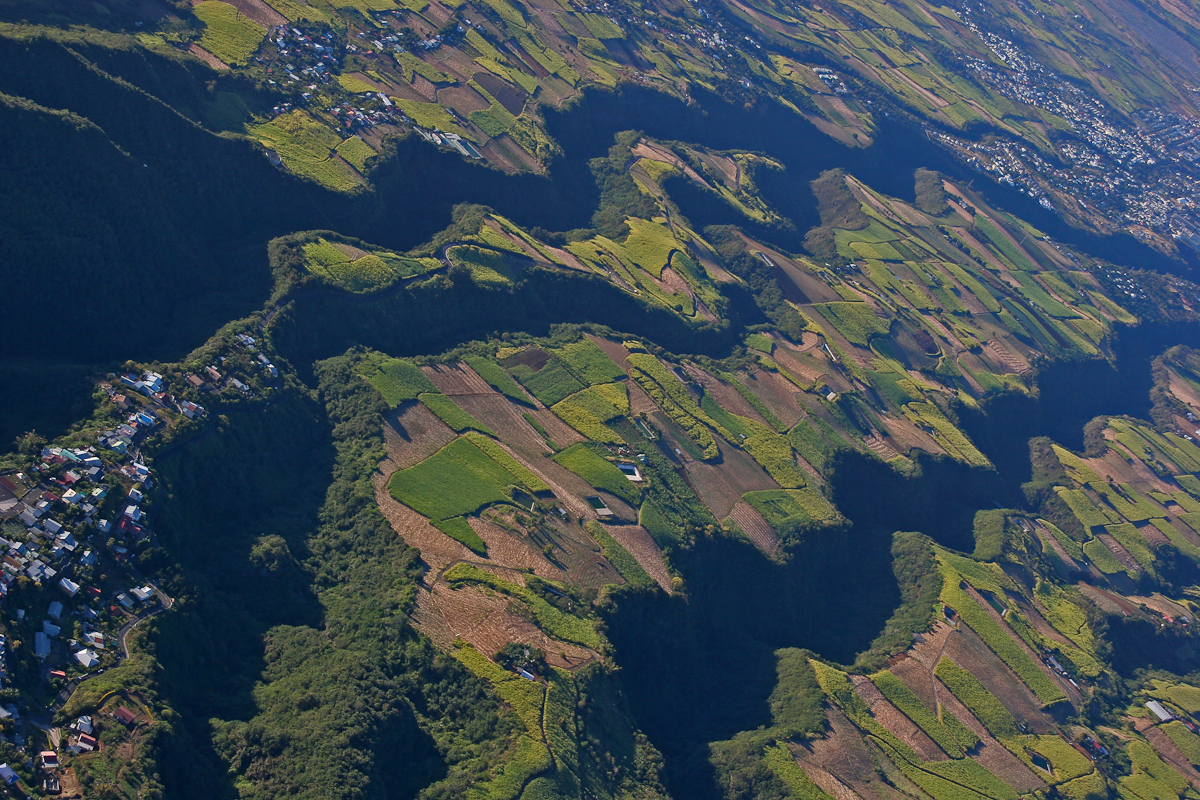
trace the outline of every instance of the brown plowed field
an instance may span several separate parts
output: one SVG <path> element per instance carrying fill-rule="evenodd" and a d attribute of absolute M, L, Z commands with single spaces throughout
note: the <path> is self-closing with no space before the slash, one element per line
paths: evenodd
<path fill-rule="evenodd" d="M 836 800 L 861 800 L 861 796 L 826 769 L 813 763 L 797 759 L 797 763 L 817 786 Z M 792 745 L 793 749 L 798 745 Z"/>
<path fill-rule="evenodd" d="M 801 411 L 792 395 L 798 391 L 797 387 L 785 378 L 776 373 L 761 370 L 743 379 L 743 383 L 771 410 L 780 421 L 790 428 L 801 418 Z"/>
<path fill-rule="evenodd" d="M 944 452 L 943 448 L 932 437 L 906 418 L 890 413 L 878 415 L 887 434 L 894 439 L 899 450 L 904 451 L 917 449 L 932 453 Z"/>
<path fill-rule="evenodd" d="M 934 696 L 931 672 L 925 665 L 905 654 L 901 654 L 889 664 L 889 671 L 907 685 L 922 701 L 931 710 L 936 710 L 936 701 Z"/>
<path fill-rule="evenodd" d="M 1118 449 L 1109 449 L 1102 457 L 1082 460 L 1104 481 L 1110 475 L 1115 482 L 1131 484 L 1141 492 L 1156 491 L 1168 493 L 1178 490 L 1175 486 L 1156 475 L 1144 462 L 1139 459 L 1130 464 Z M 1156 502 L 1147 498 L 1152 503 Z"/>
<path fill-rule="evenodd" d="M 1130 602 L 1135 604 L 1144 605 L 1153 610 L 1170 617 L 1175 618 L 1182 616 L 1190 616 L 1190 612 L 1183 606 L 1156 592 L 1149 596 L 1140 596 L 1134 595 L 1126 597 Z"/>
<path fill-rule="evenodd" d="M 1077 562 L 1069 555 L 1053 534 L 1042 525 L 1036 523 L 1044 535 L 1044 541 L 1048 543 L 1050 547 L 1058 557 L 1068 572 L 1081 569 Z"/>
<path fill-rule="evenodd" d="M 467 521 L 486 543 L 488 551 L 488 560 L 515 569 L 532 569 L 538 576 L 562 582 L 565 578 L 565 572 L 547 560 L 540 550 L 521 538 L 502 528 L 489 520 L 478 517 L 469 517 Z"/>
<path fill-rule="evenodd" d="M 490 658 L 509 642 L 534 646 L 543 651 L 549 664 L 563 668 L 575 669 L 593 660 L 593 654 L 581 646 L 552 639 L 528 620 L 507 610 L 510 600 L 503 595 L 480 587 L 468 586 L 453 590 L 443 583 L 439 583 L 435 588 L 418 599 L 418 605 L 423 606 L 422 621 L 427 624 L 435 621 L 440 616 L 442 621 L 440 634 L 444 639 L 448 631 L 450 642 L 457 635 Z"/>
<path fill-rule="evenodd" d="M 229 70 L 230 67 L 214 55 L 197 44 L 193 42 L 188 47 L 188 52 L 202 60 L 215 70 L 222 71 Z"/>
<path fill-rule="evenodd" d="M 714 376 L 690 364 L 686 368 L 687 373 L 697 380 L 704 388 L 706 394 L 710 395 L 723 408 L 733 414 L 749 418 L 767 424 L 761 416 L 734 387 L 724 383 Z"/>
<path fill-rule="evenodd" d="M 774 556 L 779 544 L 779 539 L 776 533 L 759 512 L 751 505 L 741 500 L 734 505 L 729 515 L 759 549 L 769 556 Z"/>
<path fill-rule="evenodd" d="M 747 491 L 777 489 L 778 485 L 756 464 L 749 462 L 762 476 L 755 475 L 742 459 L 749 460 L 748 456 L 725 443 L 718 443 L 721 454 L 730 458 L 721 458 L 716 464 L 697 461 L 686 461 L 686 470 L 698 496 L 718 520 L 728 516 Z"/>
<path fill-rule="evenodd" d="M 377 504 L 394 529 L 409 545 L 418 549 L 424 562 L 430 566 L 431 575 L 436 575 L 442 568 L 456 560 L 476 557 L 469 549 L 432 526 L 426 518 L 392 498 L 387 490 L 386 479 L 380 472 L 373 479 Z"/>
<path fill-rule="evenodd" d="M 383 470 L 390 476 L 390 471 L 411 467 L 432 455 L 456 438 L 456 434 L 421 403 L 413 403 L 384 415 L 383 430 L 386 450 L 390 461 L 395 465 L 392 470 Z"/>
<path fill-rule="evenodd" d="M 603 350 L 617 365 L 623 368 L 627 368 L 626 360 L 630 352 L 620 343 L 616 342 L 589 334 L 588 333 L 587 338 Z"/>
<path fill-rule="evenodd" d="M 545 429 L 554 443 L 562 449 L 575 443 L 585 441 L 585 438 L 555 415 L 551 410 L 541 406 L 540 408 L 529 410 L 525 412 L 538 421 Z"/>
<path fill-rule="evenodd" d="M 811 764 L 827 770 L 863 797 L 870 798 L 875 796 L 874 788 L 879 782 L 873 753 L 867 746 L 862 735 L 850 722 L 839 708 L 826 700 L 826 716 L 829 726 L 822 738 L 792 745 L 793 752 L 798 756 L 801 764 L 806 767 Z"/>
<path fill-rule="evenodd" d="M 803 381 L 809 383 L 815 383 L 822 377 L 832 372 L 826 360 L 817 355 L 818 351 L 810 353 L 799 353 L 778 344 L 772 357 L 780 366 Z"/>
<path fill-rule="evenodd" d="M 665 567 L 660 550 L 648 532 L 639 525 L 623 525 L 619 526 L 604 526 L 610 535 L 615 539 L 629 552 L 664 591 L 670 593 L 670 577 Z"/>
<path fill-rule="evenodd" d="M 1108 534 L 1099 534 L 1096 538 L 1106 545 L 1121 565 L 1128 570 L 1132 570 L 1136 572 L 1141 572 L 1142 568 L 1138 562 L 1133 557 L 1114 537 Z"/>
<path fill-rule="evenodd" d="M 275 26 L 288 24 L 287 18 L 269 6 L 262 0 L 224 0 L 241 12 L 245 16 L 262 26 L 268 28 Z"/>
<path fill-rule="evenodd" d="M 650 414 L 659 410 L 656 405 L 635 381 L 630 380 L 626 382 L 629 392 L 631 411 L 631 415 L 636 416 L 643 414 Z"/>
<path fill-rule="evenodd" d="M 987 736 L 969 757 L 1019 792 L 1023 793 L 1042 788 L 1046 785 L 1041 779 L 1011 752 L 991 736 Z"/>
<path fill-rule="evenodd" d="M 502 442 L 518 453 L 522 460 L 530 459 L 541 461 L 541 456 L 552 451 L 543 438 L 523 417 L 521 408 L 504 396 L 497 393 L 485 394 L 459 395 L 455 397 L 455 402 L 465 411 L 475 417 L 497 435 Z"/>
<path fill-rule="evenodd" d="M 1052 671 L 1050 667 L 1043 663 L 1039 654 L 1035 653 L 1023 639 L 1016 635 L 1006 621 L 983 597 L 975 588 L 967 584 L 967 592 L 1002 629 L 1027 656 L 1036 664 L 1038 668 L 1060 687 L 1074 706 L 1078 706 L 1078 694 L 1068 687 L 1062 686 L 1064 682 Z M 1029 621 L 1040 631 L 1049 635 L 1048 631 L 1053 631 L 1053 637 L 1062 642 L 1070 644 L 1068 640 L 1052 628 L 1040 615 L 1035 613 Z M 1028 605 L 1022 604 L 1024 610 Z"/>
<path fill-rule="evenodd" d="M 1153 747 L 1164 759 L 1173 766 L 1195 787 L 1200 788 L 1200 775 L 1180 749 L 1160 727 L 1150 727 L 1142 732 Z"/>
<path fill-rule="evenodd" d="M 928 632 L 919 635 L 921 639 L 915 643 L 907 653 L 909 657 L 918 661 L 929 670 L 935 669 L 948 637 L 955 633 L 955 628 L 949 624 L 943 618 L 939 618 Z"/>
<path fill-rule="evenodd" d="M 939 761 L 948 760 L 948 756 L 926 733 L 888 701 L 875 685 L 866 676 L 852 676 L 852 680 L 859 696 L 868 704 L 872 717 L 914 750 L 923 761 Z"/>
<path fill-rule="evenodd" d="M 1171 541 L 1150 522 L 1134 524 L 1138 531 L 1147 541 L 1152 548 L 1167 544 Z"/>
<path fill-rule="evenodd" d="M 1033 733 L 1044 734 L 1053 732 L 1035 696 L 986 645 L 974 632 L 964 626 L 959 635 L 955 635 L 948 640 L 944 654 L 961 667 L 970 672 L 990 691 L 994 694 L 1018 721 L 1029 725 Z"/>
<path fill-rule="evenodd" d="M 453 365 L 438 365 L 431 367 L 422 367 L 422 370 L 441 392 L 448 395 L 471 394 L 490 394 L 495 393 L 491 386 L 476 373 L 464 361 Z"/>

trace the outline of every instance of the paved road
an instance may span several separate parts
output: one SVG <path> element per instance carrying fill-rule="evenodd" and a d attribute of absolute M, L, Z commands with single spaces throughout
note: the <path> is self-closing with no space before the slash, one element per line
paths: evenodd
<path fill-rule="evenodd" d="M 43 730 L 52 731 L 50 724 L 53 717 L 68 701 L 80 683 L 102 673 L 105 669 L 100 669 L 75 677 L 62 688 L 48 708 L 31 708 L 30 722 Z M 118 664 L 129 657 L 127 638 L 132 629 L 142 621 L 171 608 L 173 600 L 155 585 L 150 583 L 158 599 L 158 605 L 145 608 L 121 627 L 117 634 L 121 648 Z"/>

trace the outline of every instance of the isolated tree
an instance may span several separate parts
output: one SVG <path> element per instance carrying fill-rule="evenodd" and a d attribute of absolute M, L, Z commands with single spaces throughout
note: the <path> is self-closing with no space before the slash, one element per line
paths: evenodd
<path fill-rule="evenodd" d="M 18 451 L 23 454 L 32 454 L 40 452 L 41 448 L 45 445 L 47 440 L 36 432 L 31 430 L 23 434 L 16 439 L 14 443 Z"/>

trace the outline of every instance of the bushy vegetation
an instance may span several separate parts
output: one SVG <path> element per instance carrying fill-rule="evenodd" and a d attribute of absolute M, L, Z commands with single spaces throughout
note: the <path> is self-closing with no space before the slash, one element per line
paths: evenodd
<path fill-rule="evenodd" d="M 609 492 L 636 506 L 641 501 L 642 491 L 638 485 L 628 480 L 624 473 L 611 462 L 599 455 L 587 443 L 577 443 L 554 456 L 554 460 L 595 487 Z"/>
<path fill-rule="evenodd" d="M 249 130 L 251 135 L 276 152 L 290 171 L 324 186 L 339 191 L 350 191 L 363 184 L 363 178 L 351 167 L 330 155 L 341 143 L 340 137 L 303 110 L 295 110 L 279 116 L 268 122 L 253 126 Z M 207 0 L 222 5 L 219 0 Z"/>
<path fill-rule="evenodd" d="M 715 430 L 730 441 L 734 440 L 733 434 L 726 430 L 698 406 L 681 382 L 650 354 L 634 353 L 629 356 L 630 375 L 655 402 L 664 411 L 685 430 L 694 442 L 701 447 L 705 459 L 715 458 L 720 451 L 709 429 Z"/>
<path fill-rule="evenodd" d="M 814 489 L 786 489 L 749 492 L 743 498 L 757 509 L 773 527 L 780 530 L 815 521 L 821 522 L 835 519 L 838 515 L 836 509 Z"/>
<path fill-rule="evenodd" d="M 880 318 L 866 302 L 830 302 L 813 306 L 840 333 L 850 342 L 862 346 L 869 346 L 871 339 L 877 336 L 886 335 L 890 329 L 890 322 Z"/>
<path fill-rule="evenodd" d="M 796 464 L 791 446 L 787 437 L 771 432 L 747 437 L 742 443 L 747 452 L 764 468 L 779 485 L 785 489 L 795 489 L 805 486 L 807 481 Z"/>

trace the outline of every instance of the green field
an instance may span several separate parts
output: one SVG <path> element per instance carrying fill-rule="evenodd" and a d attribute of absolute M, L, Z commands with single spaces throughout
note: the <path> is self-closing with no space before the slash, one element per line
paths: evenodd
<path fill-rule="evenodd" d="M 192 12 L 205 25 L 199 44 L 222 61 L 232 66 L 244 65 L 257 50 L 266 35 L 266 30 L 232 6 L 219 0 L 204 0 L 193 7 Z"/>
<path fill-rule="evenodd" d="M 626 387 L 622 384 L 613 383 L 591 386 L 572 395 L 552 406 L 554 413 L 574 429 L 591 440 L 609 444 L 620 444 L 622 440 L 606 423 L 629 412 L 629 403 Z"/>
<path fill-rule="evenodd" d="M 514 271 L 503 253 L 491 249 L 468 245 L 458 245 L 447 249 L 447 257 L 452 264 L 464 266 L 470 271 L 472 279 L 477 283 L 487 286 L 504 286 L 513 283 Z"/>
<path fill-rule="evenodd" d="M 943 657 L 935 669 L 936 677 L 946 685 L 958 700 L 972 712 L 994 737 L 1003 740 L 1010 739 L 1019 733 L 1016 721 L 1000 701 L 979 682 L 974 675 L 960 667 L 948 658 Z"/>
<path fill-rule="evenodd" d="M 523 404 L 530 404 L 530 397 L 511 376 L 499 365 L 492 360 L 477 356 L 465 356 L 464 361 L 495 389 L 511 399 Z"/>
<path fill-rule="evenodd" d="M 600 456 L 584 443 L 577 443 L 554 456 L 554 460 L 586 481 L 595 488 L 607 491 L 636 506 L 641 501 L 642 491 L 638 485 L 632 482 L 611 462 Z"/>
<path fill-rule="evenodd" d="M 751 436 L 742 441 L 743 447 L 768 473 L 783 489 L 797 489 L 805 486 L 807 482 L 803 474 L 796 464 L 792 448 L 787 437 L 773 432 L 766 432 Z"/>
<path fill-rule="evenodd" d="M 575 376 L 591 385 L 610 383 L 625 378 L 626 373 L 594 343 L 586 338 L 564 346 L 553 351 L 555 356 L 565 363 Z"/>
<path fill-rule="evenodd" d="M 838 516 L 836 509 L 813 488 L 788 490 L 784 489 L 752 492 L 745 494 L 744 499 L 760 512 L 772 527 L 779 529 L 815 521 L 826 521 Z"/>
<path fill-rule="evenodd" d="M 480 556 L 487 557 L 487 548 L 485 543 L 469 524 L 465 517 L 455 517 L 447 520 L 432 521 L 433 525 L 444 533 L 458 541 Z"/>
<path fill-rule="evenodd" d="M 338 191 L 350 191 L 363 184 L 364 180 L 353 168 L 331 155 L 342 142 L 338 135 L 304 111 L 296 110 L 277 117 L 269 122 L 248 127 L 249 134 L 278 153 L 283 163 L 291 172 Z M 217 5 L 226 5 L 215 0 L 207 0 Z"/>
<path fill-rule="evenodd" d="M 412 361 L 384 357 L 381 361 L 365 361 L 361 368 L 364 377 L 384 398 L 390 408 L 396 408 L 403 402 L 416 399 L 423 393 L 435 393 L 439 390 Z"/>
<path fill-rule="evenodd" d="M 544 493 L 550 491 L 550 487 L 523 464 L 505 450 L 499 443 L 480 434 L 469 432 L 464 435 L 483 452 L 506 469 L 534 493 Z"/>
<path fill-rule="evenodd" d="M 1111 550 L 1100 539 L 1093 539 L 1083 544 L 1083 551 L 1093 565 L 1103 573 L 1107 575 L 1117 574 L 1125 571 L 1125 569 L 1113 554 Z"/>
<path fill-rule="evenodd" d="M 442 420 L 445 424 L 458 433 L 471 430 L 494 436 L 495 434 L 478 420 L 462 409 L 448 396 L 438 393 L 423 393 L 418 396 L 419 401 Z"/>
<path fill-rule="evenodd" d="M 388 484 L 390 493 L 395 499 L 432 520 L 445 520 L 473 513 L 487 506 L 511 501 L 508 487 L 522 484 L 518 478 L 486 454 L 467 437 L 460 437 L 427 459 L 412 467 L 394 473 Z"/>
<path fill-rule="evenodd" d="M 634 586 L 647 587 L 653 586 L 655 582 L 633 556 L 597 522 L 592 521 L 587 524 L 588 533 L 592 536 L 601 547 L 604 556 L 612 565 L 627 583 Z"/>
<path fill-rule="evenodd" d="M 968 729 L 951 713 L 943 712 L 941 721 L 935 712 L 927 707 L 921 699 L 906 685 L 892 673 L 885 671 L 871 676 L 871 680 L 889 701 L 928 735 L 951 757 L 961 757 L 965 752 L 979 742 L 979 738 Z"/>
<path fill-rule="evenodd" d="M 357 248 L 341 249 L 334 243 L 321 238 L 316 241 L 307 243 L 302 246 L 305 269 L 330 283 L 355 293 L 367 293 L 385 288 L 401 278 L 410 277 L 440 268 L 442 264 L 433 258 L 415 259 L 397 255 L 386 250 L 374 250 L 366 253 L 356 252 Z M 352 139 L 347 142 L 360 140 Z"/>
<path fill-rule="evenodd" d="M 545 405 L 552 406 L 585 387 L 570 373 L 562 363 L 555 358 L 551 359 L 535 372 L 523 363 L 509 369 L 526 389 Z"/>
<path fill-rule="evenodd" d="M 862 346 L 868 346 L 871 338 L 887 334 L 890 329 L 890 322 L 878 317 L 868 304 L 852 302 L 831 302 L 812 306 L 839 332 L 850 342 Z"/>
<path fill-rule="evenodd" d="M 373 148 L 360 138 L 353 135 L 341 143 L 337 148 L 337 152 L 342 158 L 353 166 L 361 173 L 365 171 L 367 162 L 377 154 Z"/>

